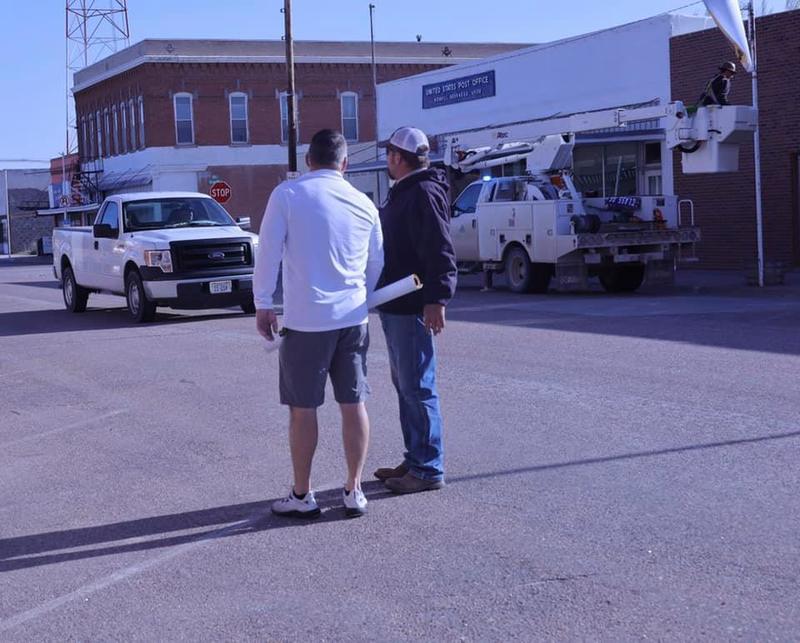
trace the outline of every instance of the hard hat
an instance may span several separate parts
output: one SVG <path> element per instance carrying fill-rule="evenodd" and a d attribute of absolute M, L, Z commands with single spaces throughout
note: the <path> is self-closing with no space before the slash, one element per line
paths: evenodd
<path fill-rule="evenodd" d="M 735 63 L 728 61 L 727 61 L 721 64 L 719 70 L 722 71 L 729 71 L 733 73 L 736 73 L 737 69 Z"/>

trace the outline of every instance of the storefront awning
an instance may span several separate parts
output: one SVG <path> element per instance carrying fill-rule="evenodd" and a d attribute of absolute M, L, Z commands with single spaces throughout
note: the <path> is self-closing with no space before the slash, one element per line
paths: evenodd
<path fill-rule="evenodd" d="M 41 209 L 36 212 L 37 216 L 51 216 L 78 213 L 96 212 L 100 208 L 100 203 L 93 203 L 91 204 L 87 204 L 56 208 Z"/>
<path fill-rule="evenodd" d="M 140 187 L 152 184 L 152 177 L 151 168 L 149 165 L 141 168 L 119 172 L 113 172 L 103 173 L 98 181 L 98 186 L 99 190 L 105 192 L 119 190 L 125 188 Z"/>

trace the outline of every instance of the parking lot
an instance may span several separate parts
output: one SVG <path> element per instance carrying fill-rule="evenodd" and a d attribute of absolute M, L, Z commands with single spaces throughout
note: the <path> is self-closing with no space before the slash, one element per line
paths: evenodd
<path fill-rule="evenodd" d="M 786 640 L 796 638 L 800 619 L 800 287 L 794 285 L 757 292 L 726 276 L 682 276 L 676 288 L 615 297 L 599 292 L 521 296 L 502 290 L 480 293 L 475 278 L 464 279 L 438 347 L 449 485 L 442 491 L 395 498 L 376 481 L 366 482 L 369 516 L 346 521 L 339 500 L 344 468 L 336 406 L 324 406 L 313 481 L 324 503 L 321 520 L 299 523 L 270 515 L 269 503 L 287 492 L 290 479 L 285 410 L 278 404 L 277 361 L 254 331 L 254 318 L 234 311 L 161 312 L 154 324 L 133 325 L 120 298 L 92 295 L 86 314 L 69 315 L 47 265 L 2 265 L 0 276 L 0 640 L 298 640 L 713 639 Z M 367 470 L 400 462 L 400 433 L 383 336 L 373 318 L 370 362 L 372 438 Z"/>

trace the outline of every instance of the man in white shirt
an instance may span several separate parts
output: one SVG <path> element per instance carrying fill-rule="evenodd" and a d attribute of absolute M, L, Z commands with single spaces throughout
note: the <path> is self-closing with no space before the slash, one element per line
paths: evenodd
<path fill-rule="evenodd" d="M 369 343 L 367 293 L 375 288 L 383 267 L 383 240 L 378 212 L 370 200 L 342 177 L 347 165 L 347 144 L 341 133 L 332 130 L 320 130 L 313 137 L 305 160 L 311 171 L 297 180 L 284 182 L 271 193 L 260 231 L 260 244 L 254 276 L 254 294 L 257 329 L 266 340 L 273 341 L 279 328 L 272 301 L 281 262 L 283 266 L 283 338 L 279 354 L 280 403 L 290 406 L 289 442 L 294 472 L 294 485 L 288 497 L 273 503 L 272 512 L 293 517 L 314 518 L 321 514 L 310 486 L 311 466 L 318 438 L 317 408 L 323 404 L 326 381 L 329 376 L 341 410 L 343 437 L 348 473 L 342 497 L 348 517 L 365 514 L 367 502 L 361 490 L 361 477 L 368 445 L 369 423 L 364 403 L 369 392 L 366 376 L 366 355 Z"/>

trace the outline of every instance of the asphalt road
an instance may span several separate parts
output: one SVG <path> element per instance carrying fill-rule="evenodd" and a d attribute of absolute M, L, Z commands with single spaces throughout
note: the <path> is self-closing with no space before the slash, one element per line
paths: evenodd
<path fill-rule="evenodd" d="M 251 317 L 228 311 L 164 314 L 152 325 L 129 324 L 120 299 L 96 296 L 83 316 L 65 313 L 47 266 L 0 266 L 0 641 L 97 640 L 614 640 L 792 640 L 800 630 L 800 392 L 800 300 L 797 289 L 755 290 L 689 282 L 681 289 L 615 297 L 596 292 L 575 295 L 519 296 L 503 291 L 483 293 L 467 278 L 450 310 L 448 326 L 440 342 L 440 385 L 446 424 L 448 486 L 440 492 L 392 497 L 375 481 L 367 483 L 369 516 L 345 521 L 339 495 L 344 469 L 337 409 L 326 405 L 313 479 L 326 508 L 320 521 L 301 524 L 269 515 L 269 501 L 286 494 L 290 480 L 285 410 L 278 405 L 276 355 L 265 353 Z M 372 440 L 367 469 L 398 463 L 402 446 L 382 333 L 374 322 L 370 356 Z"/>

